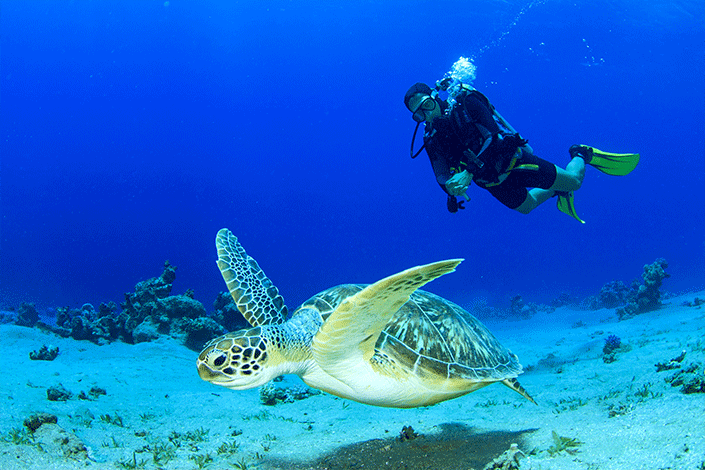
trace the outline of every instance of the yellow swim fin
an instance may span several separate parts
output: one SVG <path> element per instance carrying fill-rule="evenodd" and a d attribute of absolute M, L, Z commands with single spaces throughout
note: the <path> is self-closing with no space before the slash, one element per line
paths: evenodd
<path fill-rule="evenodd" d="M 573 192 L 555 192 L 556 196 L 558 197 L 557 206 L 558 210 L 576 219 L 581 223 L 585 223 L 577 214 L 575 209 Z"/>
<path fill-rule="evenodd" d="M 578 146 L 580 147 L 590 149 L 591 157 L 587 163 L 596 168 L 604 173 L 611 175 L 623 176 L 628 174 L 635 169 L 639 162 L 640 158 L 640 154 L 622 154 L 605 152 L 590 146 Z"/>

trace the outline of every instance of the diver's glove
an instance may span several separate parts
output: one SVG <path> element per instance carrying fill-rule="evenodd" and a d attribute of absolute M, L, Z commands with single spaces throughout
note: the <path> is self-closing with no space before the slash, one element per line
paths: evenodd
<path fill-rule="evenodd" d="M 515 149 L 524 146 L 528 144 L 528 140 L 521 137 L 518 132 L 513 134 L 503 135 L 501 139 L 505 147 L 509 149 Z"/>
<path fill-rule="evenodd" d="M 447 201 L 447 207 L 449 212 L 451 213 L 455 213 L 460 209 L 466 209 L 463 205 L 465 201 L 462 200 L 458 201 L 455 196 L 449 195 Z"/>
<path fill-rule="evenodd" d="M 470 200 L 466 193 L 467 190 L 472 181 L 473 175 L 466 170 L 462 170 L 464 171 L 457 173 L 447 180 L 445 184 L 446 189 L 449 195 L 456 196 L 463 196 L 466 200 Z"/>

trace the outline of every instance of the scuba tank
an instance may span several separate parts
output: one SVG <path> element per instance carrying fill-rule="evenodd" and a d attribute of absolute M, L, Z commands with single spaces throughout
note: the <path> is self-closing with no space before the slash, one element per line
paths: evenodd
<path fill-rule="evenodd" d="M 472 91 L 478 93 L 485 99 L 491 110 L 493 118 L 503 134 L 511 134 L 518 135 L 517 131 L 511 125 L 495 108 L 483 94 L 477 90 L 471 85 L 464 83 L 459 79 L 448 76 L 436 83 L 436 91 L 446 91 L 448 94 L 447 102 L 449 103 L 448 113 L 452 109 L 456 102 L 456 98 L 463 92 L 468 92 Z M 521 146 L 533 154 L 533 150 L 528 143 Z"/>

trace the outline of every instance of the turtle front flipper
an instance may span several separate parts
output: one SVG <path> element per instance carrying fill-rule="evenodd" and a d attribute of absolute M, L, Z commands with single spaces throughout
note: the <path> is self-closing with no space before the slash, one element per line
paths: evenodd
<path fill-rule="evenodd" d="M 392 317 L 402 305 L 408 301 L 411 294 L 422 286 L 436 278 L 453 271 L 462 260 L 457 259 L 438 262 L 409 269 L 376 282 L 344 300 L 327 319 L 313 339 L 312 349 L 315 361 L 324 372 L 353 387 L 355 383 L 366 383 L 359 380 L 359 373 L 363 373 L 375 351 L 375 345 L 380 334 Z"/>
<path fill-rule="evenodd" d="M 284 323 L 287 316 L 287 308 L 282 297 L 277 289 L 264 273 L 253 258 L 249 256 L 233 234 L 227 229 L 223 228 L 217 233 L 216 244 L 218 256 L 217 264 L 235 303 L 245 319 L 253 326 Z"/>

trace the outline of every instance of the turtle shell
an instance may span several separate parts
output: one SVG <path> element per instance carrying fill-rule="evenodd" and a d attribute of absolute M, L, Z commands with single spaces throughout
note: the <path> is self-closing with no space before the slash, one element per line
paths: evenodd
<path fill-rule="evenodd" d="M 458 305 L 439 296 L 422 290 L 417 290 L 411 295 L 409 300 L 393 315 L 376 342 L 375 351 L 371 361 L 382 364 L 392 361 L 399 367 L 418 375 L 430 375 L 438 378 L 461 379 L 476 381 L 496 381 L 515 377 L 523 371 L 517 357 L 501 344 L 497 339 L 479 320 Z M 328 289 L 314 296 L 302 304 L 301 308 L 312 308 L 319 311 L 324 322 L 343 300 L 363 289 L 366 285 L 346 284 Z"/>

